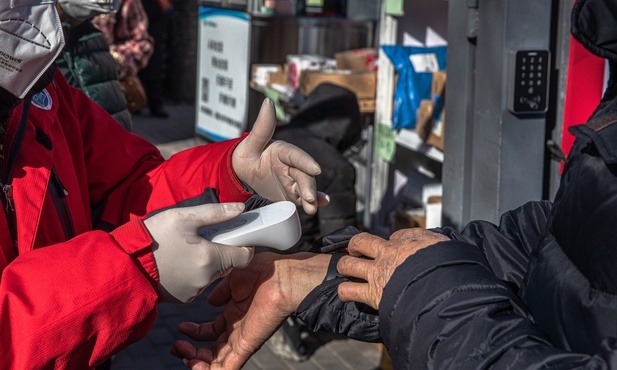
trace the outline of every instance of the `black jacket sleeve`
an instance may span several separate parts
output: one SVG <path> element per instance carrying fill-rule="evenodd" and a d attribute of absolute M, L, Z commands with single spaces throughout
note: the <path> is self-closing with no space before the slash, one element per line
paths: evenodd
<path fill-rule="evenodd" d="M 380 326 L 378 312 L 365 304 L 354 302 L 344 302 L 340 300 L 337 289 L 339 284 L 348 279 L 341 277 L 324 282 L 310 293 L 303 301 L 295 314 L 313 331 L 324 331 L 344 335 L 349 338 L 369 342 L 380 342 L 379 329 Z"/>
<path fill-rule="evenodd" d="M 432 230 L 441 233 L 456 241 L 464 242 L 478 246 L 486 264 L 497 278 L 506 282 L 511 290 L 518 292 L 525 274 L 530 255 L 539 242 L 546 227 L 548 215 L 551 209 L 551 203 L 547 201 L 528 202 L 517 209 L 502 214 L 499 225 L 483 221 L 472 221 L 460 233 L 451 228 L 436 229 Z M 337 287 L 341 280 L 334 284 L 323 284 L 314 290 L 302 303 L 297 312 L 297 316 L 307 324 L 314 331 L 323 330 L 346 335 L 354 339 L 373 342 L 381 339 L 378 332 L 379 318 L 374 311 L 363 305 L 351 302 L 346 304 L 338 299 Z M 320 253 L 328 253 L 345 247 L 350 238 L 360 232 L 353 228 L 347 228 L 326 236 L 316 242 L 312 251 Z"/>
<path fill-rule="evenodd" d="M 470 244 L 452 241 L 439 243 L 419 251 L 398 267 L 385 289 L 379 309 L 382 337 L 396 369 L 572 369 L 617 369 L 617 340 L 604 340 L 596 355 L 590 355 L 573 353 L 552 346 L 546 335 L 534 324 L 526 307 L 509 287 L 494 275 L 482 250 Z"/>
<path fill-rule="evenodd" d="M 499 226 L 486 221 L 471 221 L 460 233 L 451 228 L 435 229 L 434 231 L 444 234 L 452 239 L 478 246 L 484 255 L 489 267 L 496 277 L 506 282 L 517 293 L 524 278 L 531 253 L 537 248 L 546 229 L 548 218 L 552 208 L 552 203 L 548 201 L 529 202 L 518 208 L 504 213 L 500 218 Z"/>
<path fill-rule="evenodd" d="M 331 273 L 330 268 L 335 268 L 335 265 L 331 265 L 324 281 L 310 293 L 301 303 L 296 312 L 296 316 L 306 324 L 312 331 L 325 331 L 344 335 L 350 338 L 367 342 L 380 342 L 379 329 L 379 317 L 377 311 L 365 304 L 354 302 L 342 302 L 338 295 L 338 285 L 348 279 L 338 274 L 335 270 Z M 338 230 L 324 236 L 315 241 L 311 251 L 317 253 L 331 253 L 345 250 L 351 238 L 360 232 L 354 227 L 349 226 Z"/>

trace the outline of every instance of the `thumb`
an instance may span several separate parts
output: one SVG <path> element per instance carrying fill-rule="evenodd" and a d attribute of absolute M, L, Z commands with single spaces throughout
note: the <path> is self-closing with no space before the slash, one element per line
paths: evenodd
<path fill-rule="evenodd" d="M 261 153 L 271 140 L 275 130 L 276 126 L 275 109 L 271 99 L 265 99 L 262 104 L 259 114 L 248 137 L 244 140 L 245 148 L 248 152 L 254 152 Z"/>
<path fill-rule="evenodd" d="M 216 247 L 218 247 L 218 254 L 220 258 L 222 265 L 226 268 L 221 276 L 226 276 L 231 270 L 228 268 L 241 268 L 245 267 L 249 264 L 252 259 L 254 255 L 254 248 L 249 246 L 232 246 L 220 244 Z"/>
<path fill-rule="evenodd" d="M 206 204 L 197 206 L 178 208 L 177 211 L 181 222 L 186 228 L 195 229 L 205 226 L 215 225 L 232 219 L 240 215 L 243 211 L 245 207 L 244 203 L 236 202 L 224 203 Z"/>

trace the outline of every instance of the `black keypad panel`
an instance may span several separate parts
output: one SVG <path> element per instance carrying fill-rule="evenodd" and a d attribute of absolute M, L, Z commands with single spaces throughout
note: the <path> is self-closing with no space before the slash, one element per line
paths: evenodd
<path fill-rule="evenodd" d="M 514 91 L 513 98 L 511 102 L 511 109 L 513 113 L 521 114 L 530 113 L 543 113 L 547 111 L 549 71 L 549 65 L 550 55 L 548 50 L 525 50 L 523 51 L 517 51 L 515 55 L 514 80 Z"/>

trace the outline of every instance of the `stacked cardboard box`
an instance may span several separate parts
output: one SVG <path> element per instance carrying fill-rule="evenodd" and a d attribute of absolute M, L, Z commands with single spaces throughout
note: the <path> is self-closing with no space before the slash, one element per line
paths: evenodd
<path fill-rule="evenodd" d="M 359 71 L 377 71 L 378 63 L 378 54 L 376 49 L 370 48 L 366 48 L 364 49 L 358 49 L 341 52 L 335 54 L 335 57 L 337 69 L 341 69 Z"/>
<path fill-rule="evenodd" d="M 438 71 L 433 74 L 431 100 L 422 100 L 417 111 L 416 131 L 419 137 L 427 143 L 441 150 L 445 149 L 444 148 L 445 120 L 445 96 L 446 72 L 442 71 Z"/>
<path fill-rule="evenodd" d="M 334 59 L 310 55 L 288 55 L 286 65 L 253 65 L 253 84 L 271 87 L 278 91 L 287 91 L 290 95 L 297 91 L 307 96 L 318 86 L 324 83 L 331 83 L 348 89 L 354 93 L 358 99 L 360 111 L 364 113 L 371 113 L 375 111 L 375 103 L 377 79 L 376 73 L 377 63 L 377 53 L 375 49 L 359 49 L 337 53 Z"/>

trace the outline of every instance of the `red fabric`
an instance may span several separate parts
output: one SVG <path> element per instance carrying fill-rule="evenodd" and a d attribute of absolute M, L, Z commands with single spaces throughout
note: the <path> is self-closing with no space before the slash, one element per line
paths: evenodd
<path fill-rule="evenodd" d="M 232 150 L 241 139 L 194 148 L 165 161 L 155 147 L 137 135 L 127 132 L 101 108 L 76 89 L 69 86 L 59 72 L 54 82 L 30 109 L 26 133 L 14 173 L 14 197 L 18 226 L 18 248 L 13 246 L 4 212 L 0 212 L 0 362 L 2 369 L 90 369 L 143 336 L 150 330 L 156 316 L 158 274 L 150 247 L 152 239 L 140 220 L 149 212 L 201 194 L 207 186 L 219 189 L 221 201 L 244 201 L 250 194 L 243 190 L 230 166 Z M 65 198 L 77 236 L 67 241 L 51 195 L 53 171 L 69 193 Z M 90 211 L 104 205 L 103 220 L 119 227 L 111 233 L 93 230 Z M 12 114 L 7 130 L 7 144 L 15 131 L 21 112 L 21 105 Z"/>
<path fill-rule="evenodd" d="M 566 91 L 565 100 L 563 130 L 561 147 L 565 154 L 568 155 L 574 141 L 574 137 L 568 130 L 569 127 L 580 124 L 585 123 L 599 103 L 603 93 L 603 87 L 605 67 L 605 60 L 592 54 L 586 49 L 575 39 L 571 37 Z"/>

